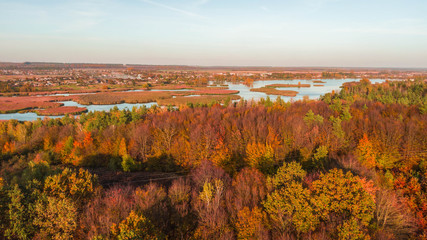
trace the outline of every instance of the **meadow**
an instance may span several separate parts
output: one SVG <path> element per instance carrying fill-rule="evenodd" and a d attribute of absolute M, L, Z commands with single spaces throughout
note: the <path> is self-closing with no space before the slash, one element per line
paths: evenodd
<path fill-rule="evenodd" d="M 249 90 L 255 92 L 261 92 L 270 95 L 277 95 L 282 96 L 295 97 L 298 93 L 297 91 L 289 90 L 280 90 L 270 87 L 263 87 L 259 88 L 253 88 Z"/>

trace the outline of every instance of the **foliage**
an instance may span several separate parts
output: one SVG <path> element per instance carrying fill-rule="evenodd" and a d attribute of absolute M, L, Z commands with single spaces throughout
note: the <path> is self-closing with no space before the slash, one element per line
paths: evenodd
<path fill-rule="evenodd" d="M 317 114 L 316 116 L 313 111 L 310 109 L 306 114 L 303 119 L 305 123 L 309 126 L 317 124 L 322 124 L 324 119 L 321 115 Z"/>
<path fill-rule="evenodd" d="M 306 171 L 302 169 L 302 165 L 296 162 L 292 162 L 290 163 L 284 163 L 284 165 L 278 169 L 277 173 L 271 178 L 268 179 L 268 183 L 273 187 L 277 189 L 282 188 L 280 187 L 285 187 L 289 184 L 295 181 L 298 182 L 302 181 L 306 175 Z"/>
<path fill-rule="evenodd" d="M 0 238 L 22 239 L 41 238 L 109 239 L 147 236 L 172 239 L 260 239 L 319 239 L 330 238 L 353 239 L 414 239 L 427 236 L 427 163 L 426 146 L 425 83 L 418 80 L 372 84 L 366 79 L 358 83 L 346 84 L 341 91 L 325 95 L 321 101 L 298 101 L 287 103 L 280 99 L 273 101 L 268 98 L 257 102 L 243 101 L 225 106 L 217 104 L 210 106 L 184 106 L 170 111 L 158 107 L 85 113 L 78 118 L 41 119 L 33 122 L 0 121 Z M 104 189 L 99 187 L 97 177 L 91 173 L 97 173 Z"/>
<path fill-rule="evenodd" d="M 249 166 L 256 168 L 265 174 L 269 174 L 273 173 L 275 163 L 274 152 L 273 148 L 269 145 L 265 145 L 260 143 L 249 143 L 246 149 L 246 156 L 247 154 L 246 160 Z"/>
<path fill-rule="evenodd" d="M 267 231 L 264 226 L 263 222 L 265 218 L 265 213 L 261 212 L 263 211 L 257 207 L 250 210 L 247 206 L 238 212 L 238 219 L 236 224 L 237 234 L 237 239 L 247 239 L 245 240 L 254 239 L 267 239 Z"/>
<path fill-rule="evenodd" d="M 10 201 L 8 205 L 8 211 L 7 215 L 9 218 L 10 227 L 6 229 L 5 234 L 8 238 L 26 239 L 30 239 L 32 234 L 34 233 L 34 228 L 33 230 L 29 209 L 25 207 L 25 198 L 24 194 L 16 184 L 9 192 L 9 196 Z"/>
<path fill-rule="evenodd" d="M 118 225 L 114 224 L 112 225 L 111 230 L 112 235 L 113 239 L 122 240 L 133 240 L 158 239 L 157 233 L 154 228 L 151 224 L 143 215 L 135 213 L 134 211 L 131 211 L 128 217 Z"/>
<path fill-rule="evenodd" d="M 74 233 L 77 227 L 77 209 L 75 205 L 72 201 L 67 198 L 46 197 L 41 199 L 36 203 L 35 207 L 35 211 L 37 216 L 34 220 L 34 224 L 40 228 L 38 235 L 44 238 L 55 239 L 74 239 Z"/>
<path fill-rule="evenodd" d="M 374 217 L 373 212 L 375 207 L 375 203 L 371 196 L 363 187 L 359 179 L 349 172 L 345 174 L 341 170 L 333 169 L 326 174 L 322 174 L 319 180 L 314 181 L 313 184 L 312 191 L 316 198 L 314 203 L 319 212 L 320 217 L 325 221 L 336 222 L 341 223 L 337 234 L 346 238 L 359 237 L 362 232 L 366 232 L 366 228 Z"/>
<path fill-rule="evenodd" d="M 139 165 L 130 155 L 126 154 L 124 155 L 123 155 L 121 164 L 123 171 L 127 172 L 132 171 L 138 170 L 139 169 Z"/>
<path fill-rule="evenodd" d="M 67 168 L 65 168 L 61 173 L 48 177 L 45 182 L 44 191 L 48 196 L 56 197 L 60 199 L 64 199 L 67 198 L 71 199 L 77 203 L 82 204 L 85 200 L 89 200 L 95 193 L 97 185 L 96 184 L 96 178 L 87 170 L 81 169 L 81 168 L 77 171 Z"/>
<path fill-rule="evenodd" d="M 314 230 L 319 222 L 319 216 L 316 216 L 311 201 L 310 191 L 302 186 L 302 184 L 294 181 L 291 181 L 284 187 L 277 189 L 273 193 L 268 195 L 266 201 L 264 202 L 264 206 L 272 221 L 279 231 L 292 232 L 294 228 L 298 233 L 303 233 Z"/>

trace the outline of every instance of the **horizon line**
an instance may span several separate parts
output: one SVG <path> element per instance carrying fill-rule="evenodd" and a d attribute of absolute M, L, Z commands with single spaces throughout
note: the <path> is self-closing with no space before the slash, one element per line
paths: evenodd
<path fill-rule="evenodd" d="M 372 67 L 364 66 L 311 66 L 307 65 L 301 66 L 295 66 L 273 65 L 201 65 L 193 64 L 195 65 L 185 64 L 164 64 L 130 63 L 117 63 L 107 62 L 109 63 L 101 62 L 59 62 L 54 61 L 50 62 L 38 61 L 0 61 L 0 64 L 62 64 L 83 64 L 94 65 L 98 64 L 109 65 L 120 65 L 127 66 L 125 65 L 148 66 L 162 66 L 166 67 L 170 66 L 181 67 L 187 67 L 210 68 L 231 68 L 235 67 L 244 68 L 311 68 L 342 69 L 390 69 L 413 70 L 420 70 L 427 71 L 427 67 L 403 67 L 395 66 L 391 67 L 377 66 Z"/>

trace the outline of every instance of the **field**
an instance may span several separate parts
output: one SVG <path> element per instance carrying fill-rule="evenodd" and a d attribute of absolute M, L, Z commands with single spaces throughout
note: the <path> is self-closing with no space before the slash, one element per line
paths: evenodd
<path fill-rule="evenodd" d="M 59 107 L 63 105 L 62 103 L 58 103 L 58 101 L 63 101 L 70 100 L 70 97 L 52 97 L 54 96 L 32 97 L 27 96 L 25 97 L 0 97 L 0 113 L 12 113 L 25 110 L 30 110 L 40 108 L 46 109 L 47 108 L 55 108 Z"/>
<path fill-rule="evenodd" d="M 240 96 L 236 95 L 225 95 L 227 96 L 221 95 L 212 95 L 208 96 L 200 96 L 182 97 L 182 96 L 174 98 L 164 99 L 160 99 L 156 102 L 160 105 L 166 106 L 170 105 L 177 106 L 191 104 L 197 105 L 198 104 L 209 104 L 215 102 L 220 103 L 224 103 L 227 99 L 232 100 L 236 100 L 240 99 Z"/>
<path fill-rule="evenodd" d="M 100 93 L 88 95 L 81 95 L 76 98 L 77 102 L 84 105 L 89 105 L 93 104 L 97 105 L 106 104 L 134 103 L 142 103 L 157 102 L 164 99 L 170 99 L 175 96 L 177 97 L 181 96 L 196 95 L 227 95 L 239 93 L 239 91 L 222 89 L 205 89 L 207 90 L 193 91 L 154 91 L 132 92 L 120 92 Z M 212 100 L 215 100 L 217 97 L 212 96 Z M 211 97 L 206 97 L 204 98 L 208 99 Z"/>
<path fill-rule="evenodd" d="M 297 88 L 304 87 L 309 87 L 312 85 L 308 84 L 304 84 L 298 83 L 300 84 L 273 84 L 267 85 L 264 87 L 276 88 L 280 88 L 295 87 L 299 87 Z"/>
<path fill-rule="evenodd" d="M 282 96 L 295 97 L 298 93 L 297 91 L 289 90 L 278 90 L 274 88 L 270 87 L 263 87 L 259 88 L 254 88 L 249 90 L 255 92 L 260 92 L 265 93 L 271 95 L 278 95 Z"/>
<path fill-rule="evenodd" d="M 240 92 L 236 90 L 229 90 L 223 89 L 225 90 L 217 89 L 208 89 L 204 90 L 194 91 L 194 95 L 222 95 L 237 94 Z"/>
<path fill-rule="evenodd" d="M 88 112 L 86 108 L 71 106 L 60 106 L 62 107 L 46 108 L 48 109 L 35 110 L 35 111 L 38 115 L 49 116 L 57 116 L 69 114 L 75 115 L 80 114 L 84 112 Z"/>
<path fill-rule="evenodd" d="M 172 98 L 172 96 L 181 95 L 189 95 L 189 92 L 182 92 L 160 91 L 146 91 L 142 92 L 119 92 L 101 93 L 86 95 L 82 95 L 75 99 L 79 104 L 88 105 L 104 105 L 126 103 L 145 103 L 154 102 L 159 99 Z"/>
<path fill-rule="evenodd" d="M 187 85 L 155 85 L 157 86 L 153 86 L 148 89 L 159 90 L 177 90 L 188 89 L 192 89 L 192 87 Z"/>

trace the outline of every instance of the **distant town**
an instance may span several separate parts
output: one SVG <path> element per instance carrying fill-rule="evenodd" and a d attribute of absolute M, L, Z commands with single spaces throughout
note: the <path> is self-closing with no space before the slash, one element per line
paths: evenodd
<path fill-rule="evenodd" d="M 298 79 L 344 79 L 348 78 L 391 79 L 424 79 L 427 75 L 427 69 L 407 69 L 339 68 L 296 68 L 274 67 L 209 67 L 187 66 L 134 65 L 118 64 L 80 64 L 50 63 L 38 63 L 27 62 L 23 63 L 0 63 L 0 93 L 16 94 L 32 92 L 58 91 L 71 92 L 80 92 L 92 88 L 99 88 L 104 90 L 122 88 L 127 88 L 131 89 L 170 85 L 207 86 L 212 84 L 219 85 L 227 82 L 252 84 L 251 82 L 259 80 Z"/>

